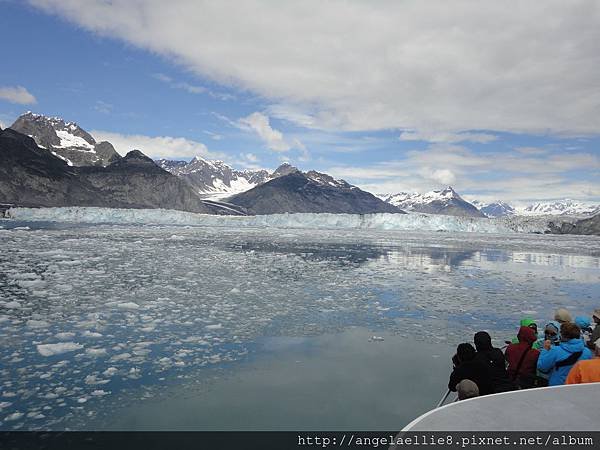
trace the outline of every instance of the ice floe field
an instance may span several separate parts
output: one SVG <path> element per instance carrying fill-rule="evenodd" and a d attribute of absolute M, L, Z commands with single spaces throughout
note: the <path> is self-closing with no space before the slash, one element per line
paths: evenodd
<path fill-rule="evenodd" d="M 165 225 L 70 223 L 34 221 L 1 220 L 0 228 L 0 430 L 103 428 L 121 414 L 180 386 L 234 376 L 241 370 L 264 370 L 261 361 L 273 350 L 269 343 L 292 339 L 320 339 L 327 344 L 357 328 L 364 330 L 350 335 L 364 344 L 363 354 L 395 339 L 403 345 L 388 346 L 380 358 L 406 358 L 406 348 L 432 350 L 417 343 L 440 345 L 444 359 L 452 346 L 470 338 L 474 332 L 485 328 L 500 341 L 513 336 L 520 316 L 529 314 L 543 323 L 557 306 L 564 306 L 576 313 L 588 314 L 600 300 L 600 239 L 596 237 L 557 236 L 511 233 L 477 233 L 344 228 L 323 229 L 267 227 L 233 221 L 226 225 Z M 327 358 L 328 369 L 321 378 L 330 380 L 353 365 L 324 351 L 313 356 L 310 374 L 318 373 L 318 357 Z M 227 411 L 218 411 L 220 389 L 203 383 L 215 415 L 221 414 L 223 427 L 227 428 Z M 419 398 L 400 382 L 397 395 L 409 404 L 419 404 Z M 376 388 L 362 406 L 368 415 L 369 401 L 378 401 Z M 313 384 L 296 382 L 309 395 Z M 381 387 L 381 398 L 389 398 L 389 387 Z M 376 374 L 378 365 L 372 356 L 369 365 Z"/>

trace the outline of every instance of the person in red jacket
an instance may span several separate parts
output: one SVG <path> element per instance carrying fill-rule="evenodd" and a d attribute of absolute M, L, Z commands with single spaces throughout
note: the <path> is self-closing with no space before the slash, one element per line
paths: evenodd
<path fill-rule="evenodd" d="M 505 352 L 505 357 L 508 363 L 507 371 L 510 379 L 518 385 L 522 389 L 534 387 L 536 378 L 537 362 L 540 351 L 531 347 L 537 338 L 534 331 L 529 327 L 521 326 L 517 336 L 519 342 L 515 344 L 509 344 Z"/>

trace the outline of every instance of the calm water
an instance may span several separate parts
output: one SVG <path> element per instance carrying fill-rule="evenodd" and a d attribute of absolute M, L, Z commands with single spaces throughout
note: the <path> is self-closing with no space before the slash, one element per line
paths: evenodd
<path fill-rule="evenodd" d="M 0 429 L 235 429 L 398 428 L 435 404 L 444 391 L 453 346 L 485 328 L 500 342 L 514 335 L 519 318 L 525 314 L 544 322 L 558 305 L 588 315 L 600 300 L 600 239 L 562 236 L 339 231 L 224 229 L 176 227 L 38 225 L 3 221 L 0 239 Z"/>

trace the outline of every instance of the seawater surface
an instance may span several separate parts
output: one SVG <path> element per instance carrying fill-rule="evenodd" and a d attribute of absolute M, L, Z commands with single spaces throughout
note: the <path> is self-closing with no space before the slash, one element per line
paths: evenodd
<path fill-rule="evenodd" d="M 315 230 L 59 224 L 0 221 L 0 429 L 395 429 L 435 405 L 445 390 L 453 347 L 482 329 L 488 330 L 499 344 L 515 334 L 520 317 L 527 314 L 544 323 L 560 305 L 587 316 L 600 300 L 600 239 L 595 237 L 347 230 Z"/>

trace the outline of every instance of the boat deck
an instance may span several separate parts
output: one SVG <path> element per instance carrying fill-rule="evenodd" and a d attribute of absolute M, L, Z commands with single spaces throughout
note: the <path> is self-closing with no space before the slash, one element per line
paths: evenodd
<path fill-rule="evenodd" d="M 402 431 L 596 431 L 600 430 L 600 383 L 558 386 L 509 392 L 478 397 L 449 404 L 425 413 L 406 426 Z"/>

